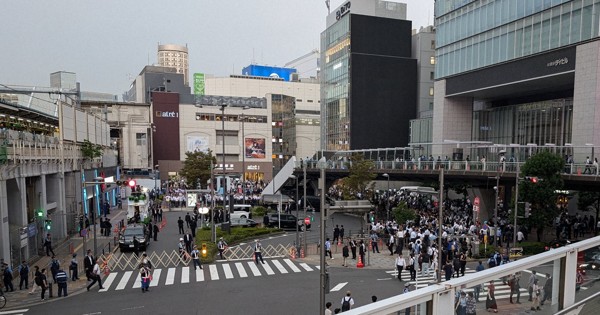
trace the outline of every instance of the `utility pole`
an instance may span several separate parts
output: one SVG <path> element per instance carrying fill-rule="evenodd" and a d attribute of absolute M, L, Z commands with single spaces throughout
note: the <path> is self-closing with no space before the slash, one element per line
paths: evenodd
<path fill-rule="evenodd" d="M 319 182 L 320 196 L 321 211 L 320 212 L 320 303 L 319 305 L 320 315 L 324 315 L 325 307 L 326 277 L 325 254 L 325 225 L 326 221 L 325 210 L 325 166 L 321 166 Z"/>
<path fill-rule="evenodd" d="M 437 283 L 441 283 L 442 258 L 442 236 L 443 230 L 442 226 L 443 216 L 443 205 L 444 199 L 443 201 L 444 183 L 444 168 L 440 168 L 439 183 L 439 192 L 438 223 L 438 254 L 437 252 L 438 258 L 438 270 L 434 270 L 434 272 L 438 272 L 437 279 Z"/>
<path fill-rule="evenodd" d="M 516 247 L 517 233 L 517 225 L 518 207 L 519 187 L 519 172 L 520 168 L 517 160 L 516 178 L 515 187 L 515 203 L 514 216 L 513 237 L 513 247 Z"/>

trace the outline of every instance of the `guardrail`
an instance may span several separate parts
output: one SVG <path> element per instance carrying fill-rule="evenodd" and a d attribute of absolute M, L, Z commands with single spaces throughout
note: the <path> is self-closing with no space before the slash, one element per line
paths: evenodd
<path fill-rule="evenodd" d="M 552 295 L 550 299 L 550 315 L 574 306 L 577 299 L 583 300 L 582 295 L 583 290 L 576 291 L 577 254 L 591 248 L 597 248 L 600 244 L 600 236 L 585 240 L 506 264 L 479 272 L 468 274 L 462 277 L 431 285 L 406 293 L 353 309 L 344 314 L 350 315 L 359 314 L 395 314 L 408 308 L 412 309 L 414 314 L 448 314 L 448 310 L 455 310 L 455 297 L 458 290 L 472 290 L 477 286 L 509 276 L 518 272 L 523 272 L 522 284 L 528 279 L 533 270 L 545 268 L 552 277 Z M 511 310 L 512 314 L 528 311 L 532 303 L 524 303 L 511 306 L 523 308 Z M 549 263 L 551 266 L 541 266 Z M 547 303 L 544 308 L 548 308 Z"/>

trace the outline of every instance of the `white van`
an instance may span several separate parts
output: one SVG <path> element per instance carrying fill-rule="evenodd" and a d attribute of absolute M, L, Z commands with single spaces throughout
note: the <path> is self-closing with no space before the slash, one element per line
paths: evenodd
<path fill-rule="evenodd" d="M 250 219 L 251 217 L 251 206 L 246 204 L 234 204 L 232 213 L 230 213 L 230 219 L 233 220 L 246 219 Z"/>

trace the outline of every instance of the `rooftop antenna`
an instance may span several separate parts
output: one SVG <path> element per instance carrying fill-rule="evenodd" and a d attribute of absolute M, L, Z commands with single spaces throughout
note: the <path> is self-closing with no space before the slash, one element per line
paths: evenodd
<path fill-rule="evenodd" d="M 328 10 L 328 14 L 330 14 L 330 0 L 325 0 L 325 4 L 326 4 Z"/>

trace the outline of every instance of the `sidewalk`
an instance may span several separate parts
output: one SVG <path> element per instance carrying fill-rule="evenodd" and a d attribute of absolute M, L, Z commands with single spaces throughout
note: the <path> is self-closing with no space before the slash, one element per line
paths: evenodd
<path fill-rule="evenodd" d="M 60 263 L 61 269 L 69 274 L 69 278 L 67 292 L 69 296 L 76 295 L 86 291 L 87 282 L 84 270 L 83 260 L 85 256 L 84 243 L 84 238 L 78 235 L 75 235 L 63 240 L 59 241 L 53 249 Z M 53 282 L 50 270 L 51 256 L 39 256 L 29 264 L 30 270 L 28 289 L 19 290 L 20 277 L 16 276 L 12 283 L 15 288 L 15 292 L 4 292 L 8 302 L 3 310 L 20 309 L 47 302 L 57 299 L 58 289 L 56 284 L 51 284 L 52 289 L 48 289 L 45 296 L 46 300 L 41 302 L 41 288 L 36 288 L 34 294 L 28 294 L 34 285 L 34 266 L 39 266 L 40 270 L 46 267 L 46 274 L 49 284 Z M 106 216 L 110 221 L 113 226 L 110 237 L 102 236 L 101 237 L 99 223 L 96 227 L 97 231 L 97 251 L 98 257 L 104 253 L 114 252 L 119 246 L 114 246 L 114 239 L 115 235 L 114 230 L 120 220 L 126 218 L 126 210 L 120 210 L 116 207 L 111 209 L 110 213 Z M 72 257 L 72 253 L 77 253 L 78 265 L 78 272 L 79 280 L 75 281 L 71 281 L 69 267 Z M 90 226 L 90 231 L 88 236 L 85 240 L 85 249 L 93 249 L 93 226 Z M 13 270 L 17 273 L 18 266 L 13 266 Z M 94 285 L 93 292 L 98 290 L 97 285 Z M 52 291 L 53 297 L 49 299 L 49 293 Z"/>

